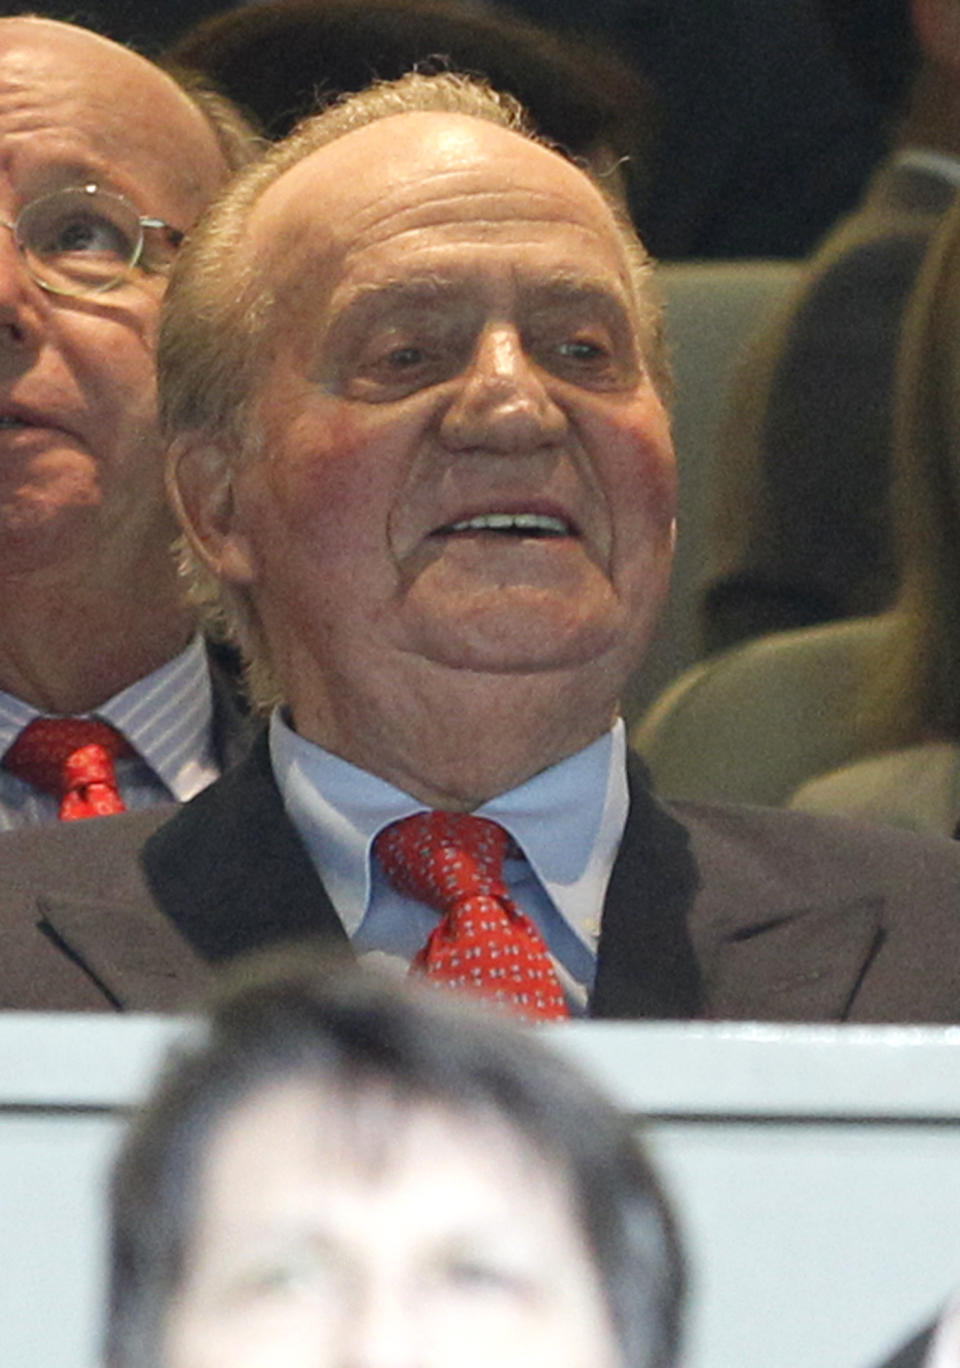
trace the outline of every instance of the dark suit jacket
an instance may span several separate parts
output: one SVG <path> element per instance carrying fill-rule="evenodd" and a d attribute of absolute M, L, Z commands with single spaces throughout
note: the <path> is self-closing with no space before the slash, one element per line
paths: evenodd
<path fill-rule="evenodd" d="M 627 1017 L 950 1022 L 960 1020 L 960 848 L 949 842 L 792 813 L 756 809 L 661 805 L 650 793 L 641 761 L 631 757 L 628 824 L 605 899 L 591 1012 L 598 1017 Z M 0 841 L 0 1006 L 39 1009 L 169 1009 L 201 990 L 210 963 L 280 940 L 315 936 L 345 946 L 345 933 L 279 797 L 263 736 L 246 759 L 187 805 L 7 834 Z"/>
<path fill-rule="evenodd" d="M 888 506 L 892 397 L 896 353 L 903 313 L 930 239 L 953 200 L 956 187 L 936 173 L 887 162 L 875 176 L 864 203 L 831 234 L 811 260 L 794 295 L 748 351 L 740 367 L 714 464 L 713 516 L 704 617 L 705 645 L 711 651 L 753 635 L 878 611 L 888 606 L 897 585 Z"/>
<path fill-rule="evenodd" d="M 906 1344 L 891 1358 L 885 1361 L 879 1368 L 923 1368 L 930 1349 L 935 1327 L 929 1327 Z"/>
<path fill-rule="evenodd" d="M 242 666 L 239 657 L 231 646 L 207 639 L 207 651 L 211 680 L 213 709 L 212 726 L 212 738 L 214 754 L 221 770 L 227 770 L 248 752 L 256 728 L 250 718 L 249 707 L 241 681 Z"/>

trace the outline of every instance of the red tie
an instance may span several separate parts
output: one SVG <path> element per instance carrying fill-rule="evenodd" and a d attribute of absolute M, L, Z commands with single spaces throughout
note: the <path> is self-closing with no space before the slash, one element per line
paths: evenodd
<path fill-rule="evenodd" d="M 118 789 L 114 760 L 135 753 L 123 735 L 99 719 L 41 717 L 34 720 L 22 731 L 3 758 L 4 767 L 36 787 L 60 799 L 60 821 L 115 814 L 126 810 Z"/>
<path fill-rule="evenodd" d="M 375 849 L 392 886 L 445 914 L 413 962 L 412 968 L 449 987 L 472 989 L 514 1010 L 526 1020 L 561 1020 L 570 1015 L 546 946 L 534 923 L 519 910 L 509 895 L 503 876 L 503 862 L 511 841 L 507 832 L 494 821 L 472 815 L 432 811 L 398 821 L 385 828 L 376 838 Z"/>

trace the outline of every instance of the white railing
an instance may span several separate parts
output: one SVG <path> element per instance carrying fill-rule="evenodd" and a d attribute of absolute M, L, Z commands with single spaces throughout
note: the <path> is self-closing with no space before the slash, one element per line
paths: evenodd
<path fill-rule="evenodd" d="M 576 1058 L 642 1123 L 680 1214 L 694 1274 L 685 1368 L 869 1368 L 910 1329 L 929 1317 L 960 1279 L 960 1029 L 583 1023 L 549 1029 L 550 1041 Z M 103 1270 L 102 1182 L 120 1126 L 118 1111 L 138 1100 L 176 1026 L 159 1018 L 17 1014 L 0 1015 L 0 1359 L 5 1368 L 95 1368 Z"/>

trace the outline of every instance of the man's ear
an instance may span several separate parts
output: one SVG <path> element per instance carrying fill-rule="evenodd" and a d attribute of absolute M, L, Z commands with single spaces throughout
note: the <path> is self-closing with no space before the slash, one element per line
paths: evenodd
<path fill-rule="evenodd" d="M 219 445 L 197 438 L 187 437 L 176 440 L 168 453 L 166 468 L 167 491 L 174 510 L 194 551 L 216 577 L 233 583 L 252 583 L 256 578 L 256 561 L 249 540 L 237 527 L 232 458 Z"/>
<path fill-rule="evenodd" d="M 927 59 L 960 75 L 960 0 L 910 0 L 911 16 L 916 39 Z"/>

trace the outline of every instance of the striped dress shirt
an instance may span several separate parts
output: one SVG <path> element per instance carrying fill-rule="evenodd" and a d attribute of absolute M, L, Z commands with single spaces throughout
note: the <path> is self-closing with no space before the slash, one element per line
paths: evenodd
<path fill-rule="evenodd" d="M 213 701 L 209 667 L 203 639 L 198 634 L 181 654 L 107 701 L 92 714 L 111 723 L 129 740 L 137 755 L 117 762 L 118 785 L 126 807 L 132 810 L 163 802 L 189 800 L 220 775 L 212 740 Z M 0 832 L 58 820 L 59 800 L 0 768 Z M 28 723 L 41 714 L 37 709 L 0 690 L 0 755 L 4 754 Z"/>

